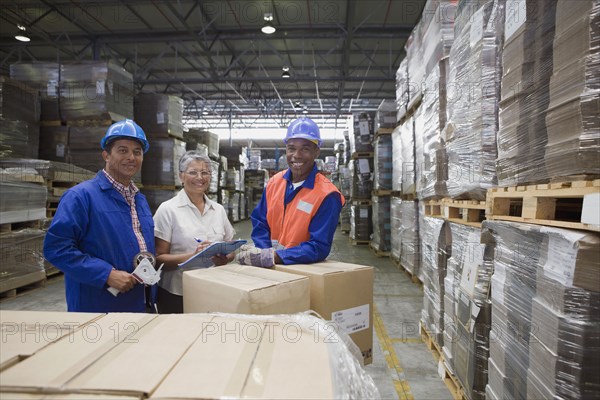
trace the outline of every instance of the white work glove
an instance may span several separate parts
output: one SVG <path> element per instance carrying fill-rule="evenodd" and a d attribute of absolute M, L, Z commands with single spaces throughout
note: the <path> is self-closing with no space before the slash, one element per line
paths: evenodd
<path fill-rule="evenodd" d="M 236 256 L 236 262 L 243 265 L 250 265 L 260 267 L 270 267 L 274 266 L 274 252 L 273 248 L 269 248 L 261 249 L 251 245 L 243 245 L 240 249 Z"/>

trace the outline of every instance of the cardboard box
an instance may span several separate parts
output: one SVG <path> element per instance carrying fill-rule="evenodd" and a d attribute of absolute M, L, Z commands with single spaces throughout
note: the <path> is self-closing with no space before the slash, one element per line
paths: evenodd
<path fill-rule="evenodd" d="M 192 344 L 196 341 L 206 324 L 212 320 L 212 316 L 171 315 L 167 318 L 160 318 L 156 314 L 110 313 L 90 323 L 67 338 L 56 342 L 17 364 L 1 372 L 0 379 L 3 391 L 16 391 L 32 393 L 76 393 L 87 392 L 143 396 L 152 393 Z"/>
<path fill-rule="evenodd" d="M 310 309 L 310 302 L 309 281 L 306 277 L 273 270 L 235 264 L 230 264 L 216 268 L 200 269 L 184 272 L 183 277 L 184 313 L 218 312 L 262 315 L 273 314 L 284 314 L 302 312 Z"/>
<path fill-rule="evenodd" d="M 326 261 L 321 263 L 309 264 L 283 265 L 276 265 L 276 270 L 310 277 L 310 308 L 318 313 L 325 319 L 337 322 L 341 329 L 350 335 L 353 340 L 361 350 L 365 365 L 372 363 L 373 323 L 373 284 L 374 268 L 370 266 L 352 264 L 336 261 Z"/>
<path fill-rule="evenodd" d="M 316 341 L 314 332 L 303 329 L 299 324 L 290 330 L 286 328 L 291 322 L 285 318 L 275 316 L 264 319 L 222 317 L 216 316 L 201 336 L 187 352 L 157 389 L 150 399 L 212 399 L 221 398 L 316 399 L 335 398 L 329 350 L 323 337 Z"/>
<path fill-rule="evenodd" d="M 87 324 L 101 317 L 104 314 L 90 313 L 79 313 L 47 312 L 0 310 L 0 317 L 2 336 L 0 344 L 0 372 L 31 356 L 48 345 L 59 340 L 65 336 L 73 333 Z"/>

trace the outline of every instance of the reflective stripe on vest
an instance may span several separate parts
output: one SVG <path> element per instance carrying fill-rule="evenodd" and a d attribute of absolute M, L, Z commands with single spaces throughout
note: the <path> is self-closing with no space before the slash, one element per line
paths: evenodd
<path fill-rule="evenodd" d="M 296 246 L 310 239 L 310 235 L 308 230 L 310 222 L 316 213 L 325 197 L 331 193 L 335 192 L 339 194 L 343 205 L 345 200 L 337 188 L 325 177 L 321 173 L 316 174 L 314 188 L 310 189 L 303 187 L 285 208 L 284 204 L 285 194 L 288 182 L 283 176 L 286 171 L 280 171 L 269 180 L 266 191 L 267 211 L 267 221 L 269 225 L 272 240 L 276 240 L 282 245 L 287 248 Z"/>

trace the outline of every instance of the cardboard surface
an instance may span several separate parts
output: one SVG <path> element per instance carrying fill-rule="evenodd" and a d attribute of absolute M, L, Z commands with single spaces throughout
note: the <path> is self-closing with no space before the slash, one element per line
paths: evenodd
<path fill-rule="evenodd" d="M 0 371 L 34 354 L 48 345 L 80 329 L 89 323 L 103 316 L 105 314 L 91 313 L 79 313 L 47 312 L 0 310 L 0 318 L 2 338 L 0 342 Z"/>
<path fill-rule="evenodd" d="M 310 308 L 327 320 L 334 320 L 338 323 L 344 321 L 342 329 L 346 331 L 361 350 L 365 364 L 372 363 L 373 324 L 373 283 L 374 269 L 370 266 L 352 264 L 335 261 L 326 261 L 321 263 L 309 264 L 283 265 L 276 265 L 276 270 L 306 276 L 310 279 Z M 355 314 L 357 318 L 353 322 L 348 314 Z M 369 322 L 362 327 L 360 321 Z"/>
<path fill-rule="evenodd" d="M 219 312 L 262 315 L 271 314 L 283 314 L 307 311 L 310 306 L 309 280 L 305 277 L 290 274 L 274 270 L 234 264 L 229 264 L 221 267 L 188 271 L 183 273 L 183 289 L 184 313 Z"/>
<path fill-rule="evenodd" d="M 328 349 L 323 340 L 314 340 L 314 333 L 306 330 L 286 319 L 274 317 L 267 320 L 216 316 L 206 328 L 201 336 L 188 351 L 154 393 L 151 399 L 199 399 L 222 398 L 318 399 L 333 398 L 333 384 Z M 294 329 L 288 329 L 291 323 Z"/>

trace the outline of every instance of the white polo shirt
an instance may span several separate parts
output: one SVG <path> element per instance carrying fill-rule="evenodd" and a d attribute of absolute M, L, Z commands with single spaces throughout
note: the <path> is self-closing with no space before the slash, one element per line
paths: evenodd
<path fill-rule="evenodd" d="M 228 219 L 227 214 L 223 206 L 209 199 L 206 195 L 204 196 L 205 204 L 204 213 L 201 213 L 198 209 L 190 200 L 183 188 L 176 196 L 160 205 L 154 216 L 155 229 L 154 236 L 170 243 L 170 254 L 193 253 L 198 244 L 194 238 L 212 242 L 233 240 L 235 231 Z M 182 271 L 178 269 L 169 271 L 163 270 L 159 286 L 176 295 L 183 295 L 182 288 Z"/>

